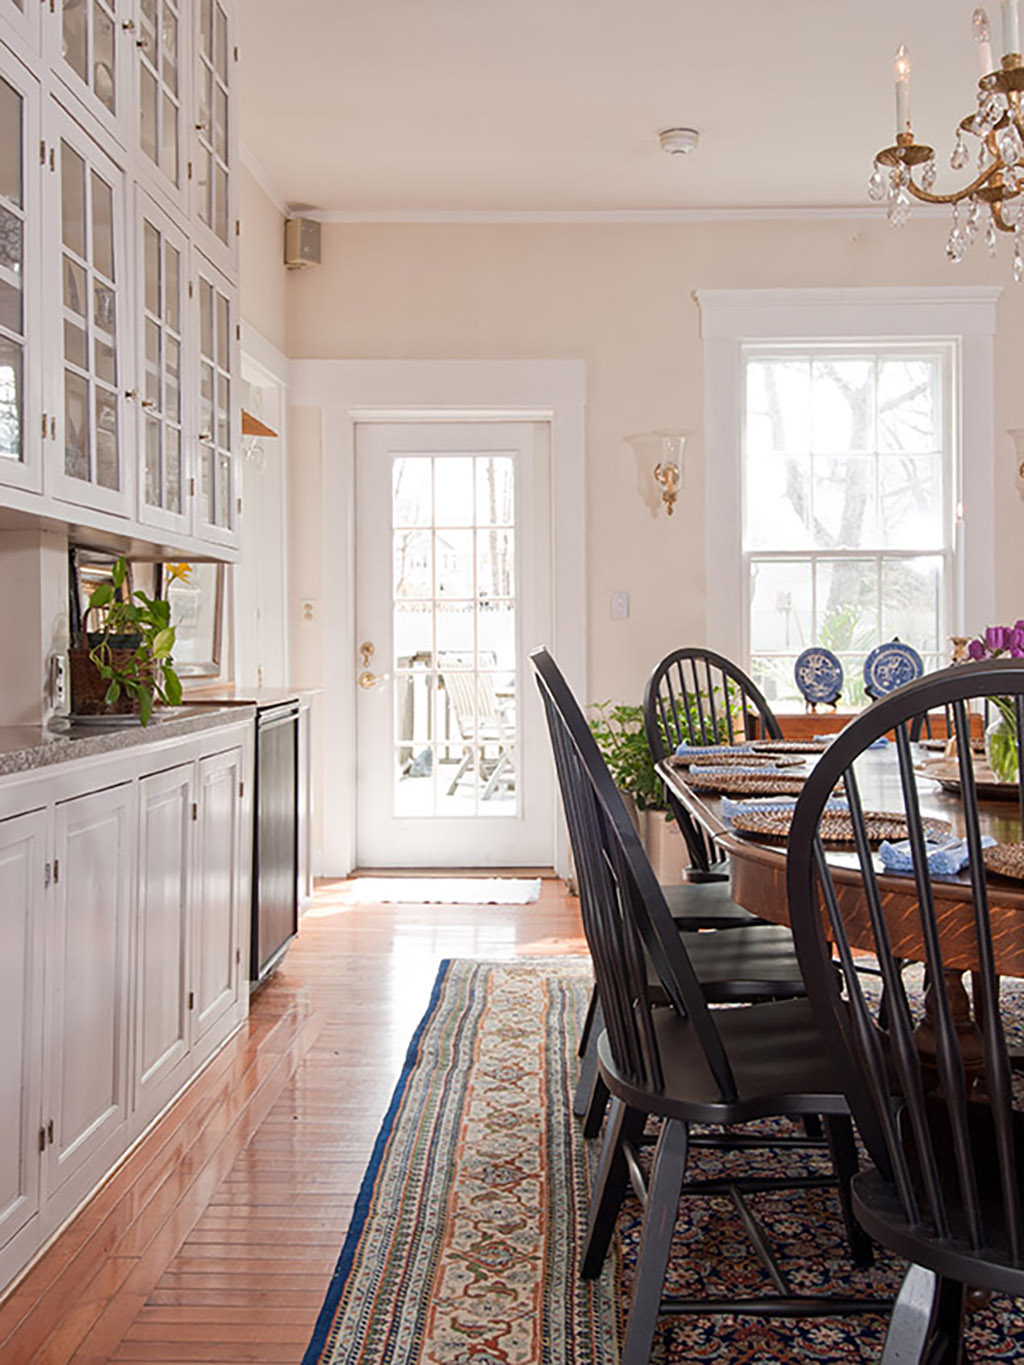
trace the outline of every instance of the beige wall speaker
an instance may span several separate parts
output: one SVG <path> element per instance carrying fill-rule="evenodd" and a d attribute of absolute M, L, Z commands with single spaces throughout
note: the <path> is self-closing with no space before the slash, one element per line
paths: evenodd
<path fill-rule="evenodd" d="M 317 221 L 307 218 L 298 217 L 286 219 L 285 227 L 284 263 L 289 269 L 303 268 L 318 264 L 321 260 L 321 224 Z"/>

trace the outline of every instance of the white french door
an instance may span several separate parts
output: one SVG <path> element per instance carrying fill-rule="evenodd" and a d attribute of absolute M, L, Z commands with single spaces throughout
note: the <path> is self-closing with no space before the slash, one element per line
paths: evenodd
<path fill-rule="evenodd" d="M 357 679 L 357 862 L 362 867 L 550 866 L 555 855 L 552 767 L 527 657 L 528 649 L 551 638 L 550 440 L 546 422 L 452 422 L 359 424 L 356 439 L 356 656 L 351 663 Z"/>

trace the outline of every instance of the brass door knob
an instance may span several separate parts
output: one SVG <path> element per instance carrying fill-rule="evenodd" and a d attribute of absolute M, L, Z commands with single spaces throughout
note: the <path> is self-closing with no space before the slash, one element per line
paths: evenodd
<path fill-rule="evenodd" d="M 359 686 L 365 690 L 370 690 L 375 686 L 386 681 L 387 675 L 376 675 L 371 671 L 367 669 L 362 671 L 358 676 L 357 681 Z"/>

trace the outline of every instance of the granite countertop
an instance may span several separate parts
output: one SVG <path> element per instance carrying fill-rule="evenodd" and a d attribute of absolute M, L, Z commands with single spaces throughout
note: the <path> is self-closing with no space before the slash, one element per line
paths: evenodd
<path fill-rule="evenodd" d="M 65 719 L 57 718 L 48 726 L 0 726 L 0 776 L 30 771 L 58 763 L 135 747 L 160 740 L 179 737 L 238 721 L 241 717 L 238 705 L 199 704 L 170 709 L 160 714 L 146 727 L 136 724 L 114 727 L 96 727 L 85 724 L 69 724 Z"/>
<path fill-rule="evenodd" d="M 187 696 L 191 700 L 210 702 L 225 706 L 252 704 L 262 708 L 312 697 L 313 689 L 296 687 L 265 687 L 232 683 L 208 683 L 188 688 Z"/>

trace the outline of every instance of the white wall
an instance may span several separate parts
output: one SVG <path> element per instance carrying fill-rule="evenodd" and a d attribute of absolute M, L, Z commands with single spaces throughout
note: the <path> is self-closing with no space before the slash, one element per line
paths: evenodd
<path fill-rule="evenodd" d="M 1024 613 L 1018 587 L 1024 567 L 1023 506 L 1016 488 L 1008 428 L 1024 427 L 1024 390 L 1018 375 L 1024 340 L 1024 289 L 1012 285 L 1008 250 L 992 263 L 981 252 L 956 271 L 944 260 L 945 221 L 919 218 L 900 234 L 877 218 L 787 221 L 738 220 L 695 224 L 324 225 L 322 265 L 289 280 L 286 352 L 293 358 L 577 358 L 586 362 L 587 382 L 587 509 L 589 678 L 591 697 L 637 699 L 648 669 L 672 645 L 705 638 L 705 524 L 703 419 L 704 365 L 695 289 L 716 288 L 986 283 L 1006 286 L 998 306 L 995 413 L 995 518 L 998 614 L 1012 621 Z M 672 520 L 655 511 L 648 479 L 623 437 L 662 426 L 688 429 L 684 490 Z M 291 521 L 293 551 L 307 566 L 300 574 L 293 559 L 294 591 L 315 598 L 326 592 L 308 552 L 321 513 L 316 480 L 319 434 L 295 429 L 290 448 L 303 482 Z M 608 595 L 618 588 L 631 592 L 629 620 L 610 621 Z M 305 682 L 315 686 L 316 652 L 299 648 Z"/>

